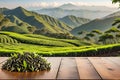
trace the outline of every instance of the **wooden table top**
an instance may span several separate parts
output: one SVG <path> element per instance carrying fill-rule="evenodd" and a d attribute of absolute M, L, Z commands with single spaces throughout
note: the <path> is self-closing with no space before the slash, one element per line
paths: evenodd
<path fill-rule="evenodd" d="M 51 63 L 51 70 L 49 71 L 33 72 L 25 72 L 27 73 L 21 72 L 12 72 L 4 71 L 0 69 L 0 79 L 72 79 L 76 80 L 81 79 L 120 79 L 120 57 L 47 57 L 49 58 L 45 58 Z M 6 57 L 0 57 L 0 68 L 4 62 L 9 58 Z"/>

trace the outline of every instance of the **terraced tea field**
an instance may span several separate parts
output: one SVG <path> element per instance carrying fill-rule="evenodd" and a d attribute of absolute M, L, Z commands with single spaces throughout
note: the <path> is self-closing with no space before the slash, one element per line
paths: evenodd
<path fill-rule="evenodd" d="M 10 37 L 6 35 L 0 34 L 0 43 L 5 43 L 14 44 L 19 43 L 17 40 Z"/>
<path fill-rule="evenodd" d="M 0 56 L 10 56 L 11 53 L 17 53 L 30 52 L 37 53 L 44 56 L 97 56 L 105 54 L 110 54 L 108 53 L 116 52 L 120 50 L 120 44 L 103 45 L 96 45 L 85 42 L 78 40 L 62 39 L 60 39 L 52 38 L 40 35 L 28 34 L 21 34 L 10 32 L 2 32 L 1 30 L 0 35 Z"/>

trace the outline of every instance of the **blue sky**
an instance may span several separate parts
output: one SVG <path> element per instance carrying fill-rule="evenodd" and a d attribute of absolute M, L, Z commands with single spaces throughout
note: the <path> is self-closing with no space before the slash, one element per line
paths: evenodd
<path fill-rule="evenodd" d="M 113 7 L 118 5 L 113 5 L 111 1 L 112 0 L 0 0 L 0 7 L 14 8 L 18 6 L 21 6 L 26 8 L 33 7 L 44 7 L 42 8 L 51 7 L 55 7 L 59 6 L 63 4 L 71 3 L 77 5 L 95 5 L 102 6 L 106 6 Z"/>

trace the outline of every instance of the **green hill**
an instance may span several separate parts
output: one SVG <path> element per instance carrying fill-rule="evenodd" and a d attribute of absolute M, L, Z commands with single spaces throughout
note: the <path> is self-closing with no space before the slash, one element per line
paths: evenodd
<path fill-rule="evenodd" d="M 10 37 L 6 35 L 0 34 L 0 43 L 4 43 L 15 44 L 19 42 L 17 40 Z"/>
<path fill-rule="evenodd" d="M 94 30 L 97 29 L 103 31 L 105 31 L 111 28 L 114 21 L 116 19 L 120 17 L 120 11 L 116 11 L 118 12 L 115 12 L 111 14 L 100 19 L 96 19 L 87 23 L 80 26 L 72 30 L 71 33 L 75 35 L 78 35 L 78 32 L 83 31 L 92 31 L 94 28 Z"/>
<path fill-rule="evenodd" d="M 34 30 L 34 27 L 22 21 L 18 18 L 15 16 L 10 15 L 12 16 L 6 16 L 2 14 L 0 14 L 0 30 L 5 31 L 10 31 L 20 33 L 31 33 L 33 32 L 29 30 L 33 28 Z"/>
<path fill-rule="evenodd" d="M 35 38 L 28 36 L 27 36 L 20 34 L 11 32 L 7 32 L 1 31 L 0 34 L 9 36 L 10 37 L 17 40 L 19 42 L 23 43 L 36 45 L 47 46 L 60 46 L 58 47 L 65 46 L 76 46 L 72 44 L 70 44 L 70 43 L 58 40 L 50 40 L 41 38 L 37 38 L 33 37 Z"/>
<path fill-rule="evenodd" d="M 71 33 L 75 35 L 78 35 L 78 32 L 83 31 L 89 31 L 89 32 L 96 29 L 99 30 L 104 31 L 110 29 L 112 26 L 112 24 L 116 18 L 120 17 L 120 16 L 114 16 L 116 17 L 111 17 L 100 19 L 96 19 L 92 21 L 91 21 L 88 23 L 82 25 L 72 30 Z"/>
<path fill-rule="evenodd" d="M 61 21 L 65 23 L 73 28 L 77 28 L 76 27 L 89 22 L 90 20 L 91 19 L 82 18 L 71 15 L 67 16 L 64 17 L 59 19 Z"/>
<path fill-rule="evenodd" d="M 61 39 L 53 38 L 41 35 L 31 34 L 21 34 L 10 32 L 0 31 L 0 36 L 3 40 L 3 36 L 5 39 L 7 36 L 7 39 L 12 39 L 17 40 L 17 42 L 28 44 L 38 45 L 43 46 L 56 46 L 61 47 L 68 46 L 66 47 L 73 46 L 77 46 L 88 45 L 92 45 L 89 43 L 85 42 L 75 39 L 76 40 L 68 39 Z"/>
<path fill-rule="evenodd" d="M 25 23 L 30 24 L 28 25 L 34 26 L 38 29 L 36 30 L 39 30 L 39 32 L 44 33 L 42 32 L 55 33 L 65 33 L 71 30 L 71 28 L 67 25 L 54 18 L 50 17 L 50 16 L 38 14 L 34 12 L 28 11 L 25 9 L 21 7 L 19 7 L 12 10 L 6 11 L 3 13 L 6 15 L 11 15 L 15 16 Z"/>

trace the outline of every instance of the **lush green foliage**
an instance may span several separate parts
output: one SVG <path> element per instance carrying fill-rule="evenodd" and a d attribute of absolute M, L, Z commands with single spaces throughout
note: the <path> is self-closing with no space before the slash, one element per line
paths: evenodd
<path fill-rule="evenodd" d="M 12 37 L 12 38 L 17 40 L 23 43 L 32 44 L 40 45 L 49 46 L 75 46 L 75 45 L 65 42 L 60 41 L 56 41 L 44 39 L 40 39 L 36 38 L 28 37 L 24 35 L 19 34 L 10 32 L 0 32 L 0 34 L 2 34 Z"/>
<path fill-rule="evenodd" d="M 50 63 L 47 62 L 47 60 L 37 54 L 33 53 L 27 53 L 27 52 L 23 54 L 18 53 L 20 54 L 13 54 L 12 53 L 11 58 L 8 59 L 7 62 L 4 63 L 2 67 L 3 70 L 7 70 L 13 72 L 31 72 L 35 71 L 39 72 L 37 71 L 49 70 L 51 66 L 50 67 Z"/>
<path fill-rule="evenodd" d="M 10 43 L 6 43 L 6 41 L 0 43 L 0 56 L 10 56 L 10 54 L 16 53 L 31 52 L 35 52 L 40 55 L 47 56 L 97 56 L 105 54 L 112 52 L 116 52 L 119 51 L 120 47 L 120 45 L 119 44 L 105 45 L 94 45 L 87 42 L 82 41 L 78 40 L 61 39 L 59 39 L 47 37 L 41 35 L 27 34 L 20 34 L 9 32 L 0 32 L 0 34 L 3 38 L 7 37 L 8 41 L 10 39 L 14 40 L 14 39 L 18 41 L 20 43 L 13 43 L 15 44 L 8 42 Z M 120 35 L 116 34 L 118 35 L 115 35 L 119 37 Z M 117 38 L 118 40 L 120 39 L 118 38 Z M 94 34 L 96 34 L 95 32 Z M 105 39 L 104 41 L 106 41 Z M 113 41 L 112 39 L 111 41 Z M 78 47 L 79 46 L 81 47 Z"/>
<path fill-rule="evenodd" d="M 0 34 L 0 43 L 4 43 L 7 44 L 5 43 L 15 44 L 19 42 L 17 40 L 5 35 Z"/>
<path fill-rule="evenodd" d="M 9 44 L 3 45 L 5 44 L 0 44 L 0 56 L 10 56 L 10 54 L 16 53 L 20 52 L 18 53 L 27 52 L 25 51 L 30 52 L 35 52 L 40 55 L 47 56 L 98 56 L 106 54 L 110 53 L 109 54 L 113 53 L 111 52 L 115 52 L 119 51 L 120 47 L 120 44 L 104 45 L 97 45 L 99 46 L 95 45 L 93 46 L 89 46 L 73 47 L 48 47 L 35 45 L 25 44 L 14 45 L 16 44 L 13 45 Z"/>
<path fill-rule="evenodd" d="M 120 29 L 116 27 L 113 27 L 109 29 L 103 32 L 102 32 L 98 30 L 94 30 L 90 32 L 79 32 L 78 34 L 83 37 L 79 37 L 82 39 L 88 41 L 86 42 L 91 42 L 95 44 L 115 44 L 120 42 L 119 39 L 120 39 L 119 35 L 120 33 Z"/>
<path fill-rule="evenodd" d="M 51 40 L 54 41 L 60 41 L 72 44 L 76 46 L 89 45 L 91 45 L 91 43 L 85 42 L 75 39 L 60 39 L 48 37 L 41 35 L 30 34 L 26 34 L 24 35 L 30 37 L 34 38 L 43 39 L 51 41 Z"/>
<path fill-rule="evenodd" d="M 113 3 L 120 3 L 120 0 L 112 0 Z"/>

